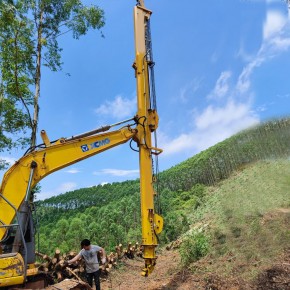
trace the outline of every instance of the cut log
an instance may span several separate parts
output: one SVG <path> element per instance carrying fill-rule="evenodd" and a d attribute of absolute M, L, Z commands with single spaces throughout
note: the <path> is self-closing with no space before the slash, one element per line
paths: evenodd
<path fill-rule="evenodd" d="M 80 273 L 84 273 L 85 271 L 85 269 L 82 265 L 79 269 Z"/>
<path fill-rule="evenodd" d="M 56 276 L 57 282 L 59 282 L 63 280 L 63 273 L 61 271 L 57 271 L 59 272 L 56 272 Z"/>
<path fill-rule="evenodd" d="M 132 243 L 130 242 L 129 241 L 127 248 L 127 252 L 130 252 L 130 248 L 132 247 Z"/>
<path fill-rule="evenodd" d="M 39 252 L 35 252 L 35 255 L 43 259 L 43 257 L 46 255 Z"/>
<path fill-rule="evenodd" d="M 53 258 L 51 261 L 52 264 L 55 265 L 57 264 L 57 258 Z"/>
<path fill-rule="evenodd" d="M 82 281 L 80 277 L 71 270 L 70 268 L 66 267 L 67 270 L 76 278 L 78 279 L 76 280 Z"/>
<path fill-rule="evenodd" d="M 68 254 L 69 259 L 75 258 L 74 257 L 78 254 L 76 252 L 73 251 L 69 252 L 69 256 Z"/>
<path fill-rule="evenodd" d="M 51 260 L 51 259 L 48 255 L 44 255 L 43 258 L 43 260 L 50 262 Z"/>
<path fill-rule="evenodd" d="M 60 255 L 60 250 L 58 249 L 55 250 L 54 258 L 58 259 L 57 260 L 58 263 Z"/>

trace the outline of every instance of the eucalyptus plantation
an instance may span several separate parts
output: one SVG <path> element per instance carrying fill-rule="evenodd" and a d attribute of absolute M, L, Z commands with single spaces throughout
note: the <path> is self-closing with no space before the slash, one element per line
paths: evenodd
<path fill-rule="evenodd" d="M 104 11 L 96 5 L 86 6 L 79 0 L 2 0 L 0 4 L 0 122 L 0 151 L 8 150 L 15 146 L 30 144 L 31 148 L 36 145 L 36 135 L 38 127 L 39 113 L 39 98 L 41 94 L 41 77 L 43 65 L 47 67 L 52 71 L 61 71 L 62 64 L 61 57 L 62 49 L 59 45 L 59 38 L 66 33 L 71 33 L 73 38 L 78 39 L 92 29 L 100 30 L 104 24 Z M 30 133 L 30 138 L 26 135 Z"/>

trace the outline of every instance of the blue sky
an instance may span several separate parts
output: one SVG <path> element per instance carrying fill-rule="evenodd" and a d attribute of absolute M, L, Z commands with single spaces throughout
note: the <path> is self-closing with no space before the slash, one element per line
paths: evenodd
<path fill-rule="evenodd" d="M 286 1 L 278 0 L 217 0 L 213 1 L 171 0 L 145 0 L 146 7 L 153 11 L 151 22 L 155 71 L 158 112 L 160 120 L 158 131 L 158 145 L 165 150 L 158 160 L 161 172 L 230 136 L 241 130 L 272 118 L 289 115 L 290 95 L 290 60 L 289 56 L 290 44 L 290 19 Z M 63 71 L 56 73 L 43 71 L 42 78 L 39 131 L 44 128 L 51 140 L 74 135 L 94 129 L 102 125 L 111 124 L 132 117 L 136 112 L 136 86 L 132 64 L 134 59 L 133 10 L 136 1 L 102 0 L 84 2 L 88 4 L 94 3 L 105 10 L 106 24 L 102 30 L 104 39 L 97 30 L 78 40 L 72 39 L 71 35 L 64 35 L 59 42 L 63 48 Z M 42 190 L 37 199 L 42 199 L 76 189 L 106 183 L 138 178 L 138 154 L 130 149 L 128 143 L 120 146 L 52 174 L 41 181 Z M 1 156 L 12 162 L 22 156 L 25 150 L 20 150 Z"/>

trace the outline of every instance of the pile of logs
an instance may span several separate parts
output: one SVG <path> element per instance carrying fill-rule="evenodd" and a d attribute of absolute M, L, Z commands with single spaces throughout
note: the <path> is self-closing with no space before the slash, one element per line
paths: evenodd
<path fill-rule="evenodd" d="M 70 260 L 78 254 L 75 252 L 71 252 L 67 254 L 61 254 L 60 250 L 56 249 L 53 258 L 45 254 L 37 253 L 35 254 L 41 258 L 42 262 L 37 265 L 39 271 L 45 273 L 51 277 L 56 282 L 60 282 L 66 279 L 70 279 L 74 278 L 80 281 L 85 279 L 85 265 L 83 260 L 69 265 L 66 261 Z M 129 242 L 126 248 L 121 244 L 115 247 L 115 252 L 112 252 L 106 256 L 106 264 L 100 264 L 100 268 L 102 272 L 103 277 L 108 275 L 112 268 L 117 266 L 118 262 L 122 261 L 124 259 L 133 259 L 136 257 L 142 257 L 142 247 L 137 243 L 133 244 Z M 99 254 L 99 261 L 101 261 L 101 258 Z"/>
<path fill-rule="evenodd" d="M 133 259 L 135 256 L 142 257 L 142 245 L 141 247 L 137 241 L 135 245 L 132 245 L 132 243 L 128 243 L 128 245 L 124 250 L 122 244 L 120 244 L 117 246 L 115 248 L 116 253 L 114 254 L 117 254 L 117 259 L 119 259 L 119 260 L 125 257 L 130 258 L 128 259 Z"/>
<path fill-rule="evenodd" d="M 56 249 L 53 257 L 51 257 L 45 254 L 37 253 L 36 254 L 44 261 L 41 263 L 35 265 L 37 266 L 39 271 L 47 274 L 51 276 L 56 282 L 60 282 L 66 278 L 72 278 L 74 277 L 81 280 L 80 276 L 84 275 L 85 269 L 82 261 L 77 267 L 74 265 L 68 265 L 67 261 L 73 258 L 78 253 L 73 252 L 68 253 L 70 254 L 60 254 L 60 250 Z"/>
<path fill-rule="evenodd" d="M 166 246 L 166 250 L 168 250 L 168 251 L 172 249 L 176 249 L 181 247 L 180 246 L 182 243 L 182 239 L 177 239 L 177 240 L 172 242 L 171 244 Z"/>

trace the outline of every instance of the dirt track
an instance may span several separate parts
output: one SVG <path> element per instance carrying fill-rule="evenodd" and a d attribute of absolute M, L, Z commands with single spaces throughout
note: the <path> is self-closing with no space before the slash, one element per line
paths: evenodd
<path fill-rule="evenodd" d="M 164 251 L 159 257 L 154 271 L 149 277 L 145 278 L 139 274 L 144 262 L 140 259 L 136 260 L 126 260 L 123 266 L 118 270 L 114 270 L 105 281 L 102 281 L 102 290 L 137 290 L 141 289 L 152 290 L 191 290 L 193 289 L 214 290 L 290 290 L 290 249 L 270 266 L 264 269 L 258 269 L 259 273 L 258 277 L 250 281 L 245 280 L 236 275 L 221 277 L 213 273 L 206 272 L 195 274 L 188 270 L 180 270 L 180 258 L 177 251 Z M 206 263 L 212 263 L 207 260 L 202 262 L 204 267 Z M 252 265 L 244 265 L 244 267 L 255 267 Z M 217 267 L 223 267 L 220 263 Z"/>

